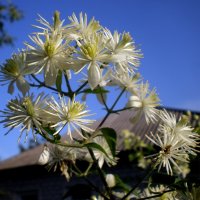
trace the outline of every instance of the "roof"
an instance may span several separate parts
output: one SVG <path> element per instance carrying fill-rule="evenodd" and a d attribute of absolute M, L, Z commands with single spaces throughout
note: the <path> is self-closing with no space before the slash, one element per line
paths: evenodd
<path fill-rule="evenodd" d="M 128 130 L 141 138 L 144 142 L 148 142 L 147 138 L 144 136 L 152 131 L 155 135 L 158 131 L 159 121 L 156 123 L 150 123 L 148 126 L 143 116 L 136 124 L 131 123 L 129 119 L 134 116 L 134 114 L 133 110 L 125 110 L 118 113 L 119 114 L 114 113 L 109 116 L 105 122 L 102 127 L 108 127 L 113 128 L 117 132 L 118 138 L 118 147 L 122 149 L 123 143 L 122 139 L 120 139 L 120 133 L 124 130 Z M 0 162 L 0 170 L 22 167 L 26 166 L 37 165 L 39 157 L 43 150 L 43 145 L 41 145 L 34 148 L 21 153 L 21 154 Z M 173 113 L 176 115 L 177 119 L 179 119 L 181 115 L 186 113 L 186 110 L 174 109 L 168 108 L 164 108 L 169 112 Z M 191 112 L 191 118 L 190 118 L 192 127 L 195 127 L 197 123 L 197 120 L 195 120 L 195 115 L 196 115 L 200 116 L 200 113 L 196 112 Z M 97 127 L 99 123 L 100 125 L 101 120 L 99 120 L 92 126 Z"/>

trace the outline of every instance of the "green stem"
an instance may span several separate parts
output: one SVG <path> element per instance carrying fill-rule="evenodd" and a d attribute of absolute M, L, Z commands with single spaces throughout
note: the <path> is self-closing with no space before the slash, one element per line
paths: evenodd
<path fill-rule="evenodd" d="M 45 134 L 40 134 L 42 133 L 38 132 L 41 136 L 45 138 L 48 142 L 53 143 L 55 142 L 54 139 L 52 139 Z"/>
<path fill-rule="evenodd" d="M 121 200 L 125 200 L 139 185 L 146 179 L 151 175 L 154 170 L 157 163 L 156 161 L 153 165 L 154 166 L 151 166 L 149 171 L 145 174 L 145 176 L 141 178 L 138 182 L 139 183 L 136 183 L 133 187 Z"/>
<path fill-rule="evenodd" d="M 82 93 L 80 92 L 88 83 L 88 81 L 84 82 L 75 92 L 77 94 Z"/>
<path fill-rule="evenodd" d="M 103 124 L 112 112 L 114 108 L 123 94 L 125 92 L 126 88 L 124 88 L 120 93 L 113 104 L 110 109 L 107 109 L 107 113 L 101 122 L 98 126 L 97 129 L 103 125 Z"/>
<path fill-rule="evenodd" d="M 85 171 L 84 173 L 86 176 L 89 172 L 89 171 L 91 168 L 93 164 L 91 163 L 89 163 L 89 165 Z"/>
<path fill-rule="evenodd" d="M 104 105 L 107 111 L 109 111 L 109 109 L 107 105 L 102 92 L 101 87 L 99 87 L 100 89 L 100 94 Z"/>
<path fill-rule="evenodd" d="M 60 143 L 56 143 L 56 145 L 65 146 L 63 147 L 77 148 L 82 148 L 85 146 L 82 144 L 72 144 Z"/>
<path fill-rule="evenodd" d="M 34 76 L 36 75 L 31 75 L 32 77 L 39 85 L 37 85 L 33 83 L 29 83 L 30 86 L 40 88 L 40 87 L 44 87 L 53 91 L 59 92 L 58 91 L 56 88 L 49 86 L 48 86 L 43 82 L 39 80 L 39 79 Z M 61 91 L 60 93 L 66 96 L 69 96 L 69 93 L 67 92 Z"/>
<path fill-rule="evenodd" d="M 111 189 L 109 188 L 107 183 L 105 179 L 105 177 L 100 167 L 99 166 L 97 161 L 91 148 L 88 148 L 88 150 L 92 159 L 94 162 L 97 168 L 97 170 L 100 176 L 102 182 L 110 198 L 109 200 L 114 200 L 115 198 L 113 197 Z"/>
<path fill-rule="evenodd" d="M 69 80 L 66 74 L 64 75 L 67 87 L 70 99 L 72 100 L 72 99 L 74 95 L 74 93 L 69 82 Z"/>
<path fill-rule="evenodd" d="M 134 107 L 125 107 L 125 108 L 114 110 L 113 109 L 112 113 L 117 113 L 125 110 L 129 110 L 133 108 Z"/>
<path fill-rule="evenodd" d="M 109 198 L 104 195 L 94 183 L 93 185 L 93 182 L 88 179 L 85 175 L 85 173 L 82 173 L 82 172 L 75 164 L 73 165 L 75 169 L 81 177 L 83 177 L 84 180 L 97 192 L 103 197 L 104 197 L 105 200 L 109 200 Z"/>

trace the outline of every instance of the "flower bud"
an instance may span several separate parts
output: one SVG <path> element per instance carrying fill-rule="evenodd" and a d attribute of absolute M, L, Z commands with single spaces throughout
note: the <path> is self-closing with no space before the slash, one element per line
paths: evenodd
<path fill-rule="evenodd" d="M 113 187 L 116 185 L 115 176 L 112 174 L 107 174 L 106 177 L 106 181 L 108 185 L 108 187 L 112 188 Z"/>
<path fill-rule="evenodd" d="M 38 160 L 38 162 L 40 165 L 44 165 L 48 163 L 50 158 L 50 154 L 49 149 L 47 146 L 44 146 L 43 152 L 41 154 Z"/>
<path fill-rule="evenodd" d="M 142 103 L 138 96 L 134 95 L 133 95 L 129 97 L 129 100 L 127 104 L 127 107 L 134 107 L 138 108 L 142 107 Z"/>

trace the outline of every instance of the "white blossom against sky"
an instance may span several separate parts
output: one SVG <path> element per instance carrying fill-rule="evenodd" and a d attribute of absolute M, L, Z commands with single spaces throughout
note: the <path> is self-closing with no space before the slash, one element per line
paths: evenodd
<path fill-rule="evenodd" d="M 199 21 L 200 17 L 200 0 L 170 0 L 166 1 L 162 0 L 97 0 L 93 1 L 89 0 L 75 0 L 71 1 L 65 0 L 12 0 L 24 13 L 24 19 L 11 25 L 7 23 L 6 27 L 7 31 L 16 38 L 15 47 L 10 47 L 6 46 L 0 49 L 0 62 L 1 64 L 15 52 L 19 49 L 25 48 L 24 41 L 29 41 L 28 34 L 32 33 L 35 29 L 31 25 L 36 23 L 35 19 L 38 18 L 37 13 L 50 21 L 55 10 L 61 11 L 61 18 L 67 18 L 74 12 L 78 15 L 81 11 L 88 14 L 88 18 L 95 17 L 104 27 L 108 27 L 112 31 L 116 30 L 120 32 L 126 31 L 130 33 L 141 50 L 145 57 L 141 61 L 141 66 L 139 70 L 145 79 L 149 81 L 151 87 L 155 87 L 161 100 L 161 104 L 168 107 L 200 111 L 200 91 L 199 87 L 200 65 L 200 25 Z M 2 135 L 5 131 L 0 123 L 0 158 L 6 158 L 17 153 L 18 149 L 17 136 L 12 133 L 6 136 Z M 7 92 L 7 87 L 0 86 L 1 100 L 0 109 L 4 108 L 6 103 L 11 97 Z M 95 118 L 102 116 L 102 113 L 98 113 Z"/>

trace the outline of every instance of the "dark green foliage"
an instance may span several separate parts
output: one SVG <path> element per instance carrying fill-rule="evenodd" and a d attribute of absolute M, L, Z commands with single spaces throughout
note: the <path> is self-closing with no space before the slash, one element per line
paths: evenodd
<path fill-rule="evenodd" d="M 6 44 L 13 44 L 13 42 L 14 38 L 8 34 L 5 28 L 5 24 L 9 22 L 11 23 L 19 20 L 23 17 L 22 12 L 22 11 L 17 8 L 17 6 L 10 2 L 4 1 L 3 4 L 1 0 L 0 3 L 0 47 Z"/>
<path fill-rule="evenodd" d="M 108 93 L 109 91 L 104 89 L 104 88 L 99 87 L 94 89 L 93 90 L 89 88 L 84 90 L 83 89 L 83 93 L 90 94 L 102 94 L 100 93 L 104 94 L 102 93 Z"/>
<path fill-rule="evenodd" d="M 103 135 L 106 140 L 108 144 L 110 149 L 113 156 L 114 158 L 116 155 L 116 144 L 117 136 L 115 130 L 111 128 L 104 128 L 100 129 L 103 134 Z"/>
<path fill-rule="evenodd" d="M 60 92 L 62 91 L 62 72 L 59 70 L 56 81 L 56 87 L 59 93 Z"/>
<path fill-rule="evenodd" d="M 102 152 L 107 156 L 108 156 L 106 152 L 99 144 L 93 142 L 91 143 L 84 144 L 84 146 L 90 148 L 95 149 Z"/>

